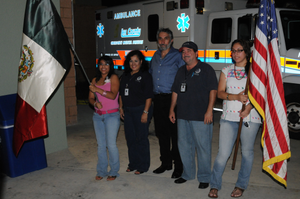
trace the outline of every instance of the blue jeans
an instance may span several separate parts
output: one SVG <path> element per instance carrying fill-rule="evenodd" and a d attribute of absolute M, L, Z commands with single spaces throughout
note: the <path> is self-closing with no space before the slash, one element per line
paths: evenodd
<path fill-rule="evenodd" d="M 149 108 L 148 119 L 147 123 L 141 123 L 141 118 L 145 105 L 135 107 L 124 107 L 124 126 L 126 141 L 127 141 L 128 151 L 129 162 L 128 167 L 131 169 L 137 170 L 143 172 L 147 172 L 150 166 L 150 149 L 148 136 L 149 132 L 149 124 L 153 113 L 152 106 Z"/>
<path fill-rule="evenodd" d="M 119 176 L 118 172 L 120 167 L 119 154 L 118 149 L 116 143 L 117 136 L 120 124 L 120 115 L 118 111 L 114 113 L 107 114 L 101 115 L 94 113 L 93 118 L 94 128 L 96 136 L 98 147 L 98 155 L 97 172 L 97 176 L 105 177 L 106 176 Z M 108 173 L 108 165 L 107 148 L 109 155 L 109 164 L 111 169 Z"/>
<path fill-rule="evenodd" d="M 211 188 L 215 188 L 219 190 L 221 189 L 222 180 L 222 176 L 227 162 L 230 156 L 237 137 L 239 122 L 234 122 L 221 119 L 220 122 L 219 145 L 219 149 L 218 154 L 214 163 L 211 179 Z M 242 158 L 241 167 L 238 175 L 238 179 L 235 186 L 243 189 L 247 188 L 253 163 L 254 153 L 253 151 L 255 139 L 259 128 L 261 123 L 257 123 L 247 122 L 251 125 L 247 128 L 244 124 L 242 127 L 240 139 L 241 143 Z"/>
<path fill-rule="evenodd" d="M 190 180 L 195 178 L 196 169 L 195 162 L 195 150 L 197 150 L 197 163 L 198 169 L 197 174 L 197 178 L 199 182 L 210 183 L 211 167 L 211 148 L 212 134 L 213 124 L 206 124 L 202 121 L 191 121 L 180 119 L 178 119 L 178 146 L 183 165 L 183 173 L 181 177 L 186 180 Z"/>

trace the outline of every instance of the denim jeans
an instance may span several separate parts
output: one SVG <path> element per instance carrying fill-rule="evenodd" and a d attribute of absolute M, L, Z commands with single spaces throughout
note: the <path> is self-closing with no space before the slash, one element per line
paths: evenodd
<path fill-rule="evenodd" d="M 105 177 L 106 176 L 119 176 L 118 172 L 120 167 L 119 154 L 118 149 L 116 143 L 117 136 L 120 124 L 120 115 L 118 111 L 114 113 L 100 115 L 94 112 L 93 118 L 94 128 L 96 136 L 98 147 L 98 155 L 97 172 L 97 176 Z M 110 171 L 108 173 L 108 163 L 107 150 L 108 148 L 109 158 Z"/>
<path fill-rule="evenodd" d="M 218 154 L 215 160 L 212 172 L 211 181 L 211 188 L 215 188 L 219 190 L 221 189 L 222 181 L 222 177 L 227 161 L 230 156 L 237 137 L 239 122 L 228 121 L 221 119 L 220 122 L 219 145 L 219 149 Z M 242 158 L 241 167 L 238 175 L 238 179 L 235 186 L 243 189 L 247 188 L 253 163 L 254 153 L 253 151 L 255 139 L 259 128 L 260 127 L 260 123 L 247 122 L 249 123 L 249 128 L 244 125 L 242 127 L 240 139 L 241 143 Z"/>
<path fill-rule="evenodd" d="M 135 107 L 124 107 L 124 126 L 126 141 L 127 141 L 129 162 L 128 168 L 144 172 L 147 172 L 150 166 L 150 149 L 148 136 L 149 132 L 149 124 L 153 113 L 152 106 L 149 108 L 148 119 L 147 123 L 141 123 L 141 118 L 145 105 Z"/>
<path fill-rule="evenodd" d="M 178 126 L 178 146 L 183 165 L 183 173 L 181 177 L 186 180 L 190 180 L 195 178 L 196 169 L 195 160 L 195 149 L 197 152 L 197 163 L 198 169 L 197 174 L 197 178 L 199 182 L 210 183 L 211 167 L 211 148 L 212 134 L 213 124 L 206 124 L 202 121 L 191 121 L 180 119 L 179 118 L 177 122 Z"/>

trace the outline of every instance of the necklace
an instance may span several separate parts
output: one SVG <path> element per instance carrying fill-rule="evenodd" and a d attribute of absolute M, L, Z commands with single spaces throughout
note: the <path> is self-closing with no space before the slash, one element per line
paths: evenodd
<path fill-rule="evenodd" d="M 239 80 L 243 79 L 246 73 L 245 71 L 243 75 L 243 76 L 239 78 L 237 77 L 236 68 L 236 64 L 234 67 L 234 74 L 236 79 Z"/>

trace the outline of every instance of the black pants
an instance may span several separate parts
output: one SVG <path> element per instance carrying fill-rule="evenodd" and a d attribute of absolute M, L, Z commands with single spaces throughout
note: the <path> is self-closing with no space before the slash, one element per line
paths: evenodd
<path fill-rule="evenodd" d="M 169 119 L 169 113 L 171 102 L 171 94 L 158 94 L 160 95 L 155 95 L 154 100 L 154 108 L 153 113 L 154 119 L 155 133 L 159 140 L 160 150 L 160 159 L 163 166 L 171 166 L 174 159 L 175 170 L 182 171 L 182 164 L 178 149 L 177 128 L 177 123 L 173 124 Z"/>
<path fill-rule="evenodd" d="M 126 141 L 127 141 L 129 162 L 128 168 L 144 172 L 147 172 L 150 166 L 150 152 L 148 135 L 149 133 L 149 125 L 152 115 L 152 105 L 149 109 L 148 119 L 147 123 L 141 123 L 141 118 L 145 105 L 134 107 L 124 107 L 124 125 Z"/>

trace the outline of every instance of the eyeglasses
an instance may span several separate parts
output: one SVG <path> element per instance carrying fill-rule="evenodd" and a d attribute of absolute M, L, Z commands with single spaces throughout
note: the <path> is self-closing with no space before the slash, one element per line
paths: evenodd
<path fill-rule="evenodd" d="M 109 64 L 107 63 L 103 64 L 98 64 L 101 66 L 109 66 Z"/>
<path fill-rule="evenodd" d="M 240 53 L 245 50 L 241 49 L 237 49 L 239 50 L 231 50 L 232 53 Z"/>

